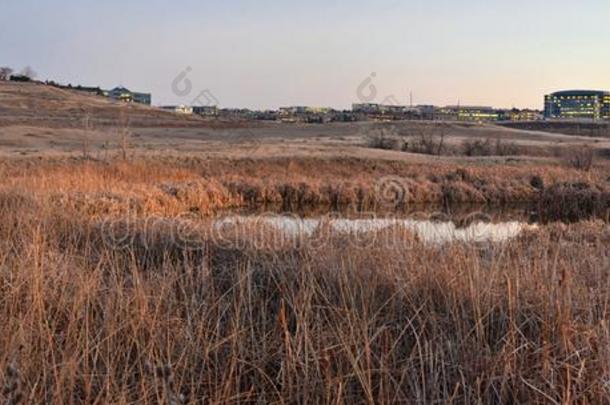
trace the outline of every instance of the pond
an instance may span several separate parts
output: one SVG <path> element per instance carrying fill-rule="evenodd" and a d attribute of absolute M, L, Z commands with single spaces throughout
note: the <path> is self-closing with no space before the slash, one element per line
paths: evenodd
<path fill-rule="evenodd" d="M 302 217 L 291 214 L 267 214 L 254 215 L 229 215 L 215 220 L 213 224 L 214 228 L 221 233 L 238 231 L 242 229 L 258 229 L 267 232 L 276 232 L 286 237 L 292 238 L 301 237 L 311 237 L 320 232 L 328 232 L 338 235 L 358 235 L 382 232 L 409 232 L 425 243 L 436 244 L 443 244 L 453 242 L 477 243 L 484 242 L 500 243 L 516 237 L 525 230 L 537 229 L 537 225 L 525 221 L 511 220 L 494 222 L 492 218 L 482 213 L 474 214 L 467 223 L 458 223 L 448 218 L 425 219 L 388 217 L 362 218 L 348 218 L 335 215 L 329 215 L 314 217 Z"/>

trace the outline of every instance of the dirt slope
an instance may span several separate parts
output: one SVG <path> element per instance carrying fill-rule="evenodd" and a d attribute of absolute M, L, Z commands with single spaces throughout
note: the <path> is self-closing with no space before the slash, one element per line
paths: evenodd
<path fill-rule="evenodd" d="M 131 127 L 151 127 L 198 126 L 206 123 L 201 118 L 190 116 L 182 116 L 153 107 L 136 104 L 126 104 L 113 101 L 103 97 L 92 95 L 74 90 L 66 90 L 38 83 L 24 83 L 0 82 L 0 126 L 22 125 L 51 128 L 81 128 L 87 115 L 95 126 L 116 126 L 119 120 L 128 120 Z"/>

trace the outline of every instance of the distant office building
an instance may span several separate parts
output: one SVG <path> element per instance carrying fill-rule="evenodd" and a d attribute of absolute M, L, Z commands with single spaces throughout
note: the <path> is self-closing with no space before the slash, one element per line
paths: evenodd
<path fill-rule="evenodd" d="M 151 104 L 151 93 L 143 93 L 133 92 L 123 87 L 118 86 L 111 90 L 104 92 L 104 95 L 114 100 L 130 103 L 132 102 L 137 103 L 149 105 Z"/>
<path fill-rule="evenodd" d="M 553 93 L 545 96 L 545 104 L 544 117 L 548 119 L 586 119 L 591 120 L 610 119 L 610 93 L 605 91 L 583 90 L 572 90 L 570 91 L 562 91 Z"/>
<path fill-rule="evenodd" d="M 502 115 L 499 110 L 495 110 L 494 108 L 486 106 L 446 106 L 438 110 L 437 117 L 438 119 L 450 121 L 461 121 L 482 122 L 497 121 L 501 119 Z"/>

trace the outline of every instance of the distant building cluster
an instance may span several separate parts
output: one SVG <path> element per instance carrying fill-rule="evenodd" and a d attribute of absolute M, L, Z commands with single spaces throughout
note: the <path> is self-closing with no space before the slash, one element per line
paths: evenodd
<path fill-rule="evenodd" d="M 222 109 L 215 106 L 198 107 L 181 105 L 175 106 L 163 106 L 159 108 L 179 114 L 194 115 L 232 120 L 256 120 L 279 121 L 287 123 L 318 123 L 341 122 L 370 121 L 427 120 L 465 121 L 474 122 L 513 121 L 530 121 L 543 119 L 543 115 L 541 111 L 525 109 L 511 109 L 507 110 L 478 106 L 454 106 L 438 107 L 431 105 L 420 105 L 411 107 L 396 105 L 387 105 L 372 103 L 357 103 L 352 105 L 352 110 L 338 110 L 324 107 L 296 106 L 282 107 L 277 110 Z"/>
<path fill-rule="evenodd" d="M 277 110 L 258 110 L 227 108 L 220 108 L 216 106 L 203 106 L 169 105 L 160 107 L 161 109 L 174 112 L 178 114 L 197 115 L 209 118 L 214 118 L 228 120 L 243 120 L 279 121 L 289 123 L 318 123 L 356 121 L 357 119 L 356 115 L 350 111 L 342 111 L 329 108 L 301 106 L 283 107 Z"/>
<path fill-rule="evenodd" d="M 366 104 L 354 104 L 352 110 L 360 115 L 364 115 L 368 119 L 382 120 L 387 119 L 407 119 L 430 120 L 457 121 L 480 122 L 509 121 L 529 121 L 542 119 L 543 115 L 540 111 L 527 109 L 497 109 L 487 106 L 460 106 L 462 105 L 440 107 L 429 105 L 420 105 L 412 107 L 400 106 L 388 106 L 368 103 Z"/>
<path fill-rule="evenodd" d="M 298 106 L 282 107 L 278 110 L 221 109 L 215 106 L 201 107 L 175 106 L 166 106 L 161 108 L 181 114 L 192 114 L 223 119 L 280 121 L 290 123 L 317 123 L 363 121 L 426 120 L 469 122 L 480 122 L 535 121 L 546 119 L 587 120 L 610 120 L 610 92 L 578 90 L 576 91 L 561 91 L 545 96 L 544 110 L 526 109 L 500 109 L 487 106 L 479 106 L 457 105 L 440 107 L 432 105 L 422 105 L 410 106 L 373 103 L 353 103 L 351 110 L 338 110 L 324 107 Z"/>
<path fill-rule="evenodd" d="M 338 110 L 324 107 L 298 106 L 281 107 L 277 110 L 257 110 L 230 108 L 220 108 L 214 105 L 198 106 L 177 105 L 161 106 L 161 109 L 184 115 L 197 115 L 212 119 L 239 120 L 255 120 L 278 121 L 290 123 L 318 123 L 364 121 L 427 120 L 477 122 L 527 121 L 548 120 L 610 120 L 610 92 L 595 90 L 569 90 L 555 92 L 544 96 L 544 111 L 529 109 L 499 109 L 488 106 L 479 106 L 457 105 L 440 107 L 432 105 L 422 105 L 410 106 L 373 103 L 353 103 L 351 110 Z M 97 87 L 62 85 L 48 80 L 45 84 L 60 88 L 80 91 L 126 103 L 135 103 L 151 105 L 152 97 L 150 93 L 134 92 L 120 85 L 108 91 Z M 0 81 L 8 80 L 18 82 L 32 82 L 35 74 L 31 68 L 25 68 L 20 74 L 13 74 L 13 70 L 7 67 L 0 67 Z"/>
<path fill-rule="evenodd" d="M 387 120 L 418 119 L 434 119 L 436 107 L 432 106 L 420 106 L 410 107 L 398 105 L 388 105 L 373 103 L 357 103 L 352 105 L 352 112 L 357 115 L 360 119 Z"/>

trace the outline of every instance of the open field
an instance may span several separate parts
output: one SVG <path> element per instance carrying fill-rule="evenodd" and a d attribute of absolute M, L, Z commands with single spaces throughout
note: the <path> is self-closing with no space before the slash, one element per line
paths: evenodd
<path fill-rule="evenodd" d="M 371 137 L 384 137 L 404 141 L 443 136 L 444 150 L 447 160 L 464 161 L 464 142 L 487 140 L 492 143 L 500 142 L 504 146 L 503 156 L 495 158 L 504 161 L 508 158 L 536 160 L 554 158 L 570 153 L 571 148 L 586 145 L 606 160 L 610 157 L 610 141 L 609 137 L 583 136 L 508 128 L 492 125 L 461 123 L 399 122 L 385 123 L 361 122 L 355 123 L 307 124 L 286 124 L 271 122 L 231 122 L 211 121 L 191 116 L 183 116 L 150 107 L 115 103 L 103 98 L 37 84 L 19 84 L 0 82 L 0 154 L 7 157 L 18 156 L 63 156 L 86 155 L 91 158 L 101 159 L 116 156 L 126 147 L 131 155 L 195 155 L 201 157 L 239 158 L 294 157 L 350 157 L 387 160 L 418 161 L 430 161 L 428 156 L 397 150 L 371 148 Z M 482 160 L 475 157 L 465 162 Z"/>
<path fill-rule="evenodd" d="M 360 123 L 317 125 L 214 123 L 135 106 L 130 109 L 88 96 L 55 93 L 44 87 L 8 87 L 0 82 L 0 350 L 1 399 L 11 403 L 389 403 L 606 403 L 610 393 L 610 164 L 608 139 L 453 123 Z M 414 206 L 456 209 L 469 203 L 484 208 L 524 203 L 536 224 L 506 242 L 428 244 L 406 229 L 384 229 L 362 235 L 329 232 L 324 224 L 298 243 L 285 244 L 272 228 L 246 228 L 246 233 L 217 234 L 214 217 L 244 209 L 283 212 L 371 212 L 380 216 L 407 211 Z M 443 133 L 443 153 L 414 153 L 424 139 L 437 142 Z M 490 139 L 484 156 L 465 154 L 465 143 Z M 396 244 L 385 243 L 384 233 L 393 231 Z M 586 144 L 585 163 L 573 159 L 584 150 Z M 498 139 L 511 148 L 497 148 Z"/>
<path fill-rule="evenodd" d="M 80 127 L 64 127 L 54 128 L 21 124 L 0 126 L 1 153 L 5 156 L 72 156 L 82 154 L 85 148 L 92 159 L 114 156 L 119 152 L 123 132 L 128 131 L 128 146 L 131 155 L 153 154 L 174 155 L 194 154 L 199 156 L 256 158 L 297 156 L 356 157 L 389 160 L 423 161 L 429 160 L 427 156 L 396 150 L 380 150 L 370 147 L 370 138 L 381 132 L 388 133 L 387 137 L 400 139 L 417 138 L 423 133 L 437 136 L 440 124 L 410 122 L 388 123 L 339 123 L 319 125 L 312 124 L 250 123 L 225 123 L 221 129 L 204 121 L 192 127 L 137 127 L 132 125 L 125 129 L 117 116 L 116 127 L 85 127 L 84 121 L 80 121 Z M 511 152 L 511 159 L 547 159 L 569 153 L 570 148 L 586 144 L 606 159 L 610 156 L 610 140 L 606 138 L 583 137 L 508 129 L 487 125 L 468 125 L 449 123 L 443 124 L 446 146 L 452 150 L 447 159 L 462 160 L 461 146 L 465 141 L 488 140 L 518 147 L 518 152 Z M 507 156 L 497 157 L 505 161 Z"/>

